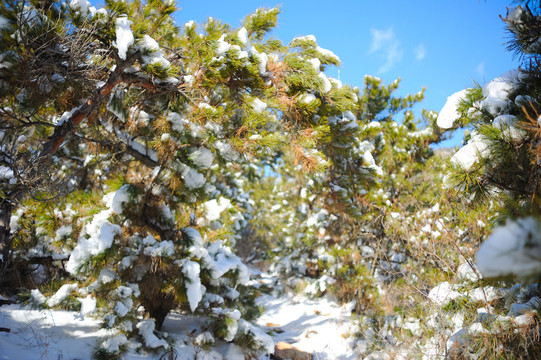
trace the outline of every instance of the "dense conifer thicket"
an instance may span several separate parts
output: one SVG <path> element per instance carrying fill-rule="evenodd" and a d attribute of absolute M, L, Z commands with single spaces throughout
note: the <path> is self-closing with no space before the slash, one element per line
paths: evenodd
<path fill-rule="evenodd" d="M 319 46 L 314 35 L 298 37 L 287 44 L 270 36 L 280 9 L 258 9 L 235 28 L 211 17 L 203 24 L 189 22 L 179 26 L 172 18 L 176 4 L 170 0 L 126 1 L 107 0 L 100 10 L 85 1 L 5 1 L 0 4 L 0 293 L 35 308 L 65 308 L 101 318 L 109 334 L 96 345 L 95 358 L 117 357 L 129 348 L 173 355 L 174 340 L 159 330 L 171 312 L 208 318 L 205 347 L 217 340 L 239 344 L 248 358 L 275 351 L 272 338 L 251 322 L 260 314 L 254 300 L 265 288 L 250 278 L 249 264 L 281 275 L 274 291 L 314 297 L 331 294 L 354 309 L 352 337 L 359 339 L 355 351 L 359 356 L 448 357 L 454 358 L 533 357 L 539 352 L 539 280 L 541 268 L 539 157 L 541 153 L 540 9 L 528 2 L 509 10 L 504 20 L 512 36 L 510 47 L 522 60 L 522 66 L 486 84 L 451 95 L 440 113 L 424 110 L 418 119 L 411 108 L 422 100 L 424 92 L 398 97 L 399 79 L 387 85 L 380 79 L 366 75 L 361 90 L 325 75 L 325 68 L 341 64 L 337 55 Z M 458 126 L 469 129 L 463 145 L 453 156 L 430 146 L 449 137 Z"/>

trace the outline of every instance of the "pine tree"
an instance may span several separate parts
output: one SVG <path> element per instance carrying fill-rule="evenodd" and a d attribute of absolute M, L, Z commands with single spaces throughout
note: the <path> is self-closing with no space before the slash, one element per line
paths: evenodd
<path fill-rule="evenodd" d="M 1 56 L 0 60 L 2 145 L 1 162 L 0 238 L 2 245 L 2 289 L 30 290 L 29 301 L 37 306 L 81 306 L 82 315 L 96 303 L 112 336 L 97 348 L 96 356 L 107 357 L 122 351 L 129 338 L 140 338 L 147 349 L 168 349 L 169 343 L 156 335 L 168 313 L 174 309 L 211 317 L 213 335 L 226 341 L 236 340 L 272 352 L 270 339 L 247 322 L 255 313 L 247 268 L 230 249 L 246 234 L 251 208 L 249 194 L 244 193 L 245 179 L 257 179 L 260 166 L 280 164 L 283 155 L 310 173 L 325 171 L 321 184 L 348 216 L 358 216 L 358 204 L 351 201 L 362 184 L 371 182 L 378 169 L 359 142 L 360 127 L 355 114 L 362 105 L 357 91 L 324 74 L 325 67 L 340 64 L 337 55 L 318 46 L 313 36 L 295 38 L 288 46 L 265 35 L 275 26 L 279 9 L 260 9 L 245 18 L 239 30 L 212 18 L 202 25 L 189 22 L 179 28 L 171 17 L 176 7 L 172 1 L 107 1 L 102 10 L 76 0 L 69 3 L 7 1 L 0 5 Z M 32 289 L 31 280 L 56 281 L 47 293 Z M 420 97 L 397 102 L 388 98 L 391 113 L 407 107 Z M 39 280 L 29 263 L 39 264 L 46 268 L 45 278 Z M 137 310 L 144 307 L 145 320 Z"/>
<path fill-rule="evenodd" d="M 465 143 L 451 159 L 447 179 L 448 187 L 458 187 L 472 202 L 494 203 L 501 215 L 493 221 L 498 226 L 477 254 L 478 265 L 483 275 L 491 277 L 515 276 L 519 278 L 538 281 L 541 269 L 538 256 L 540 245 L 538 233 L 540 208 L 539 199 L 540 194 L 539 137 L 539 72 L 539 57 L 541 53 L 538 45 L 539 9 L 536 5 L 529 6 L 529 2 L 524 2 L 524 6 L 520 5 L 509 10 L 504 20 L 512 38 L 508 46 L 521 60 L 521 68 L 506 73 L 481 87 L 465 90 L 451 96 L 437 122 L 443 127 L 466 126 L 472 130 Z"/>
<path fill-rule="evenodd" d="M 435 127 L 436 116 L 434 112 L 425 111 L 422 120 L 416 120 L 410 108 L 423 99 L 423 92 L 403 97 L 393 95 L 399 85 L 399 79 L 386 86 L 378 77 L 366 76 L 364 89 L 355 91 L 354 106 L 340 115 L 326 115 L 322 106 L 317 116 L 326 117 L 331 135 L 321 149 L 329 164 L 324 172 L 307 175 L 293 153 L 284 153 L 280 166 L 272 169 L 277 176 L 264 179 L 263 183 L 255 185 L 256 212 L 253 221 L 257 230 L 254 241 L 267 244 L 272 269 L 283 274 L 286 279 L 293 277 L 299 280 L 289 282 L 298 288 L 307 285 L 304 292 L 315 296 L 327 292 L 335 293 L 341 302 L 356 301 L 356 312 L 365 314 L 378 312 L 378 280 L 390 281 L 397 278 L 398 263 L 390 269 L 384 269 L 395 258 L 405 259 L 404 253 L 416 261 L 426 262 L 426 255 L 415 256 L 408 248 L 409 235 L 396 234 L 398 225 L 392 214 L 402 214 L 405 219 L 408 213 L 424 207 L 433 208 L 438 186 L 429 189 L 420 196 L 417 188 L 426 164 L 432 158 L 433 152 L 429 145 L 447 137 Z M 419 130 L 419 122 L 423 122 L 425 129 Z M 411 202 L 416 199 L 416 205 L 410 209 Z M 400 232 L 410 233 L 408 229 Z M 379 254 L 374 258 L 375 250 Z"/>

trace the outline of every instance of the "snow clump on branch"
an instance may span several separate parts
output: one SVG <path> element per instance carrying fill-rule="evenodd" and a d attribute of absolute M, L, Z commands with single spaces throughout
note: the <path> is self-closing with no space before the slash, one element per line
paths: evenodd
<path fill-rule="evenodd" d="M 120 59 L 125 60 L 129 46 L 134 44 L 134 36 L 130 28 L 131 22 L 125 15 L 116 19 L 116 40 L 113 44 L 118 50 L 118 55 Z"/>
<path fill-rule="evenodd" d="M 511 275 L 525 278 L 538 276 L 541 272 L 541 228 L 538 222 L 535 218 L 530 217 L 526 218 L 520 218 L 514 221 L 509 221 L 503 226 L 498 226 L 481 246 L 476 256 L 478 268 L 482 275 L 488 277 L 509 276 Z"/>

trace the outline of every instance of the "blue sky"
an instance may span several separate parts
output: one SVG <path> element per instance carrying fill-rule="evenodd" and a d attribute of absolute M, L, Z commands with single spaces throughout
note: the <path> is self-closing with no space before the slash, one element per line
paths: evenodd
<path fill-rule="evenodd" d="M 180 25 L 192 19 L 201 24 L 209 15 L 238 28 L 243 17 L 259 7 L 271 7 L 282 5 L 277 29 L 271 35 L 287 43 L 297 36 L 313 34 L 320 46 L 331 50 L 340 57 L 342 64 L 340 68 L 328 69 L 328 74 L 341 80 L 353 86 L 363 86 L 363 75 L 368 74 L 381 77 L 387 84 L 400 76 L 402 80 L 399 94 L 414 93 L 420 90 L 423 86 L 427 88 L 421 108 L 439 111 L 445 103 L 447 96 L 472 85 L 476 82 L 482 84 L 517 66 L 518 62 L 506 49 L 505 44 L 509 39 L 499 15 L 505 16 L 507 7 L 511 7 L 511 1 L 484 0 L 420 0 L 416 1 L 388 0 L 383 2 L 362 0 L 309 1 L 303 0 L 283 0 L 279 2 L 264 0 L 241 0 L 229 1 L 204 0 L 202 1 L 178 1 L 180 9 L 175 16 Z M 461 140 L 456 138 L 449 145 L 455 145 Z"/>

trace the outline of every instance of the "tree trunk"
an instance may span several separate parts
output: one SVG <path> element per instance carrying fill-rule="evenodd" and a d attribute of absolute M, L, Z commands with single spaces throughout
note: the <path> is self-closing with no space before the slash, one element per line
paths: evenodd
<path fill-rule="evenodd" d="M 169 294 L 162 292 L 159 281 L 154 280 L 154 285 L 144 286 L 141 289 L 141 303 L 150 317 L 155 320 L 156 330 L 161 330 L 163 323 L 170 312 L 175 306 L 175 298 L 173 294 Z"/>
<path fill-rule="evenodd" d="M 0 244 L 2 252 L 2 260 L 0 263 L 0 290 L 4 288 L 8 284 L 11 277 L 10 270 L 12 264 L 11 253 L 11 243 L 12 241 L 10 223 L 11 217 L 14 207 L 13 203 L 6 199 L 4 199 L 0 204 Z"/>

